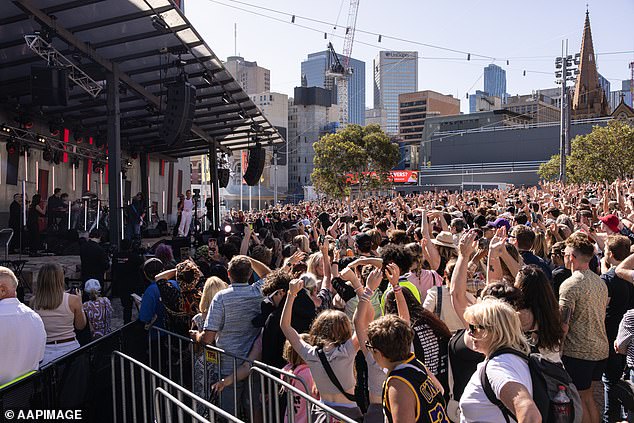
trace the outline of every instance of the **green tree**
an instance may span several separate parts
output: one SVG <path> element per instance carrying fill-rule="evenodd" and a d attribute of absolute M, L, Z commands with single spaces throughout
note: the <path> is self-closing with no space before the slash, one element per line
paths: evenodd
<path fill-rule="evenodd" d="M 399 156 L 398 146 L 390 142 L 389 137 L 381 130 L 379 125 L 370 125 L 363 127 L 359 125 L 351 124 L 339 132 L 325 135 L 312 145 L 315 151 L 314 168 L 311 178 L 316 190 L 336 198 L 340 198 L 350 193 L 350 175 L 357 179 L 361 190 L 375 189 L 386 186 L 389 182 L 389 171 L 398 164 Z"/>
<path fill-rule="evenodd" d="M 621 121 L 612 120 L 605 126 L 595 126 L 590 134 L 576 136 L 571 143 L 571 155 L 567 158 L 566 167 L 566 176 L 568 181 L 572 183 L 606 181 L 612 181 L 618 178 L 623 178 L 634 174 L 634 128 Z M 538 173 L 540 177 L 549 180 L 556 180 L 559 175 L 559 155 L 554 155 L 548 162 L 541 165 Z"/>

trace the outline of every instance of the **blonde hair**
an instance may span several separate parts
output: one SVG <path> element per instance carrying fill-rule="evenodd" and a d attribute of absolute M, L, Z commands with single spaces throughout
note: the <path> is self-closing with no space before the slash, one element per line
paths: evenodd
<path fill-rule="evenodd" d="M 510 305 L 505 302 L 492 297 L 487 297 L 480 302 L 468 307 L 465 311 L 464 316 L 465 320 L 474 322 L 474 324 L 484 327 L 490 340 L 488 355 L 504 347 L 511 348 L 526 353 L 530 353 L 530 348 L 522 331 L 521 324 L 519 317 L 515 310 Z"/>
<path fill-rule="evenodd" d="M 218 292 L 227 288 L 228 284 L 218 277 L 216 276 L 212 276 L 207 279 L 204 286 L 201 297 L 199 305 L 199 309 L 201 313 L 206 314 L 210 307 L 211 302 Z"/>
<path fill-rule="evenodd" d="M 286 340 L 284 345 L 283 352 L 283 358 L 291 365 L 293 369 L 302 364 L 305 364 L 305 361 L 301 357 L 294 349 L 288 340 Z M 310 337 L 307 333 L 303 333 L 299 335 L 302 341 L 309 343 Z"/>
<path fill-rule="evenodd" d="M 328 343 L 332 343 L 338 346 L 342 345 L 352 337 L 352 325 L 345 313 L 337 310 L 325 310 L 317 316 L 311 325 L 310 330 L 310 344 L 322 348 Z"/>
<path fill-rule="evenodd" d="M 5 281 L 10 283 L 13 288 L 17 288 L 18 284 L 18 280 L 13 271 L 10 269 L 6 267 L 2 266 L 0 266 L 0 281 Z"/>
<path fill-rule="evenodd" d="M 38 273 L 35 295 L 31 302 L 32 309 L 55 310 L 62 302 L 65 289 L 64 271 L 60 265 L 55 263 L 47 263 L 42 266 Z"/>
<path fill-rule="evenodd" d="M 533 243 L 532 250 L 533 254 L 542 258 L 548 258 L 549 250 L 546 237 L 543 231 L 536 231 L 535 239 Z"/>
<path fill-rule="evenodd" d="M 309 238 L 305 235 L 298 235 L 293 238 L 293 242 L 292 244 L 296 246 L 301 251 L 306 253 L 310 253 L 311 252 Z"/>
<path fill-rule="evenodd" d="M 319 275 L 318 270 L 323 276 L 323 255 L 321 252 L 317 252 L 310 255 L 307 261 L 307 271 L 315 275 Z"/>

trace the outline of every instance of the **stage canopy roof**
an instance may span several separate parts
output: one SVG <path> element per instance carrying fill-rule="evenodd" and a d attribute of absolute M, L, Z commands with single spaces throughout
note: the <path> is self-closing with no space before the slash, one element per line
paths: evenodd
<path fill-rule="evenodd" d="M 46 119 L 63 119 L 65 126 L 81 125 L 88 134 L 106 130 L 107 120 L 105 75 L 116 67 L 120 72 L 121 143 L 123 149 L 183 157 L 207 153 L 210 142 L 216 141 L 219 149 L 226 151 L 243 149 L 255 144 L 256 137 L 263 146 L 283 142 L 279 134 L 230 74 L 177 6 L 170 0 L 15 0 L 4 2 L 0 10 L 0 104 L 7 108 L 24 107 Z M 45 40 L 51 40 L 50 45 L 71 61 L 103 88 L 95 98 L 72 82 L 68 105 L 63 107 L 31 107 L 30 75 L 32 66 L 47 66 L 46 61 L 26 44 L 25 37 L 34 34 Z M 195 115 L 191 132 L 180 146 L 169 146 L 159 136 L 167 94 L 167 85 L 184 74 L 196 88 Z M 209 16 L 209 25 L 213 24 L 214 17 Z"/>

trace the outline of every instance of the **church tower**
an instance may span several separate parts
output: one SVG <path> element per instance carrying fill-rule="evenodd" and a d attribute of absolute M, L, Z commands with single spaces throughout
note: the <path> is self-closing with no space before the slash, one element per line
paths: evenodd
<path fill-rule="evenodd" d="M 583 119 L 601 117 L 609 115 L 609 107 L 606 96 L 599 82 L 596 64 L 589 18 L 589 12 L 587 10 L 586 15 L 580 57 L 579 72 L 577 76 L 572 103 L 572 119 Z"/>

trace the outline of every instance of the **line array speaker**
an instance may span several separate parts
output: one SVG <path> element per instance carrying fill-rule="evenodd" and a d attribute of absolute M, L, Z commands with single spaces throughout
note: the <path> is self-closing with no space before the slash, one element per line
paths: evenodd
<path fill-rule="evenodd" d="M 32 103 L 36 105 L 47 106 L 66 106 L 68 102 L 68 83 L 67 74 L 64 69 L 49 67 L 33 66 L 31 69 L 31 76 L 30 80 L 31 84 Z"/>
<path fill-rule="evenodd" d="M 170 147 L 181 143 L 189 132 L 191 128 L 195 112 L 196 90 L 195 86 L 185 81 L 180 81 L 168 84 L 167 103 L 164 116 L 164 121 L 159 134 Z"/>
<path fill-rule="evenodd" d="M 244 179 L 249 186 L 253 186 L 257 185 L 262 175 L 264 169 L 265 159 L 265 152 L 264 147 L 259 146 L 249 148 L 248 165 L 246 170 L 244 174 Z"/>
<path fill-rule="evenodd" d="M 228 185 L 230 176 L 230 172 L 229 169 L 225 169 L 221 168 L 222 169 L 218 169 L 218 179 L 220 188 L 226 188 Z"/>

